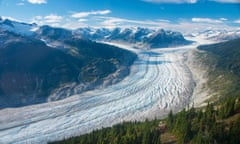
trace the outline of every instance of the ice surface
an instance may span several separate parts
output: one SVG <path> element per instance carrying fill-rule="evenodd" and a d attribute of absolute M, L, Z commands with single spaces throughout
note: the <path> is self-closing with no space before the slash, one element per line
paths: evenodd
<path fill-rule="evenodd" d="M 103 89 L 99 89 L 83 93 L 83 94 L 72 96 L 63 100 L 59 101 L 36 105 L 10 109 L 4 109 L 0 111 L 0 143 L 15 143 L 19 144 L 26 143 L 46 143 L 50 141 L 60 140 L 69 137 L 89 132 L 93 130 L 112 125 L 123 121 L 134 120 L 143 120 L 147 118 L 162 117 L 166 116 L 170 109 L 174 110 L 176 112 L 187 106 L 190 101 L 194 86 L 191 73 L 190 71 L 184 62 L 184 53 L 195 46 L 184 47 L 180 48 L 172 48 L 148 50 L 132 49 L 130 46 L 118 45 L 126 49 L 133 51 L 138 54 L 138 59 L 132 66 L 130 75 L 120 82 L 116 84 Z"/>

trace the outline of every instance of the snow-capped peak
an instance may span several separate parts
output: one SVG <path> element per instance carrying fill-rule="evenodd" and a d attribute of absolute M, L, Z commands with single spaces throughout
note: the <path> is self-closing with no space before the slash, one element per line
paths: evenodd
<path fill-rule="evenodd" d="M 207 30 L 202 31 L 195 33 L 191 34 L 192 37 L 202 37 L 204 39 L 212 40 L 217 42 L 222 41 L 226 41 L 238 38 L 240 38 L 240 30 L 215 30 L 209 29 Z"/>
<path fill-rule="evenodd" d="M 38 27 L 37 24 L 29 24 L 25 23 L 12 20 L 2 18 L 1 16 L 0 19 L 0 29 L 5 31 L 14 32 L 14 33 L 28 36 L 33 34 L 34 33 L 34 29 L 36 29 Z"/>

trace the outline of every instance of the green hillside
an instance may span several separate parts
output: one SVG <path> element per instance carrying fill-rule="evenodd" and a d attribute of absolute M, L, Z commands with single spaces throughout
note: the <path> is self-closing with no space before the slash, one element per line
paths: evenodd
<path fill-rule="evenodd" d="M 198 54 L 198 59 L 207 67 L 209 67 L 208 76 L 209 79 L 207 85 L 210 88 L 215 92 L 216 92 L 216 97 L 219 97 L 224 99 L 225 97 L 234 96 L 239 96 L 240 92 L 240 39 L 237 39 L 233 40 L 216 44 L 200 46 L 198 49 L 207 52 L 203 54 Z"/>

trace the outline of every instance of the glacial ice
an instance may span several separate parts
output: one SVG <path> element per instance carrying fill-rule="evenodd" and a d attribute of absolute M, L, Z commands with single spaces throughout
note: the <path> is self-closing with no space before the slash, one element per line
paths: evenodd
<path fill-rule="evenodd" d="M 14 143 L 18 144 L 33 143 L 46 143 L 50 141 L 60 140 L 66 138 L 77 135 L 87 133 L 95 129 L 98 129 L 116 124 L 124 121 L 152 119 L 156 117 L 160 118 L 165 116 L 171 109 L 175 112 L 179 111 L 190 103 L 190 101 L 194 86 L 194 82 L 190 71 L 184 62 L 184 53 L 194 46 L 176 48 L 172 48 L 148 50 L 133 49 L 129 46 L 117 45 L 123 48 L 133 51 L 138 54 L 138 58 L 132 66 L 130 75 L 120 82 L 106 88 L 93 90 L 58 101 L 18 108 L 12 108 L 0 110 L 0 143 Z"/>

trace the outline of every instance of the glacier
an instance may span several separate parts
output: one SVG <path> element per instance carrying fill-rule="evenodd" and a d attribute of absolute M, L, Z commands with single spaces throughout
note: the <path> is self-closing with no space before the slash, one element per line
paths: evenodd
<path fill-rule="evenodd" d="M 75 95 L 59 101 L 51 102 L 18 108 L 11 108 L 0 110 L 0 143 L 8 144 L 13 143 L 19 144 L 34 143 L 43 144 L 52 141 L 60 140 L 74 136 L 90 132 L 96 129 L 110 126 L 125 121 L 143 120 L 157 118 L 162 118 L 166 116 L 170 110 L 177 112 L 186 107 L 191 103 L 195 83 L 192 77 L 191 71 L 185 63 L 185 53 L 192 49 L 196 48 L 197 44 L 175 48 L 151 49 L 135 49 L 128 45 L 129 46 L 113 43 L 108 43 L 134 52 L 138 55 L 138 59 L 134 63 L 131 68 L 131 74 L 118 83 L 105 88 L 101 88 Z"/>

